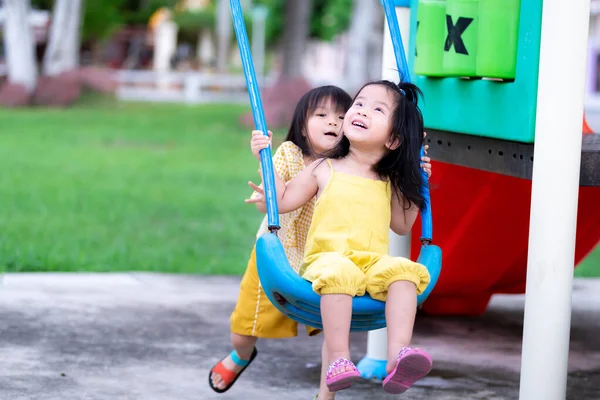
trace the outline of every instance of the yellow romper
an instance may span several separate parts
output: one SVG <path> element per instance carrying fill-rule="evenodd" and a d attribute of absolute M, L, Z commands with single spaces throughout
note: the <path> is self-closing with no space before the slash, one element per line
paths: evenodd
<path fill-rule="evenodd" d="M 255 247 L 253 249 L 240 285 L 240 290 L 237 303 L 230 319 L 231 323 L 231 331 L 237 334 L 262 338 L 283 338 L 297 336 L 297 322 L 280 313 L 271 303 L 262 289 L 257 271 L 255 255 Z M 281 228 L 278 234 L 290 263 L 297 272 L 303 260 L 304 250 L 315 202 L 314 198 L 301 208 L 292 212 L 280 215 L 280 224 Z M 280 145 L 273 157 L 274 167 L 282 179 L 287 182 L 296 177 L 305 167 L 303 155 L 301 149 L 291 142 L 287 141 Z M 257 233 L 257 238 L 268 231 L 267 217 L 265 216 Z M 321 330 L 307 327 L 308 335 L 317 335 Z"/>
<path fill-rule="evenodd" d="M 345 294 L 353 296 L 361 296 L 368 292 L 374 299 L 386 301 L 388 289 L 391 283 L 401 280 L 411 281 L 416 285 L 417 293 L 422 294 L 431 279 L 425 267 L 406 258 L 389 256 L 388 252 L 391 215 L 391 188 L 387 182 L 336 172 L 327 159 L 331 171 L 330 180 L 316 202 L 312 222 L 307 239 L 304 262 L 300 272 L 305 279 L 312 282 L 312 289 L 319 294 Z"/>

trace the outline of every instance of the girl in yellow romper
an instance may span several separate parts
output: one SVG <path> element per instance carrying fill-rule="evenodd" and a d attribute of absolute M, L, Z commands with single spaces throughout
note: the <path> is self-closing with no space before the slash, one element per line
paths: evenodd
<path fill-rule="evenodd" d="M 349 387 L 360 375 L 349 356 L 349 336 L 353 296 L 361 296 L 368 292 L 375 299 L 386 302 L 387 343 L 388 353 L 387 376 L 381 385 L 387 393 L 402 393 L 430 371 L 432 362 L 428 354 L 419 349 L 409 347 L 416 313 L 416 298 L 429 285 L 430 277 L 425 267 L 408 259 L 388 256 L 388 232 L 390 228 L 398 234 L 408 234 L 424 202 L 420 190 L 423 184 L 420 171 L 418 154 L 423 141 L 423 119 L 417 104 L 419 89 L 411 83 L 394 84 L 388 81 L 367 83 L 359 92 L 345 116 L 342 129 L 343 137 L 327 159 L 317 160 L 287 183 L 275 173 L 279 211 L 283 214 L 293 211 L 317 198 L 305 248 L 305 257 L 299 273 L 311 283 L 314 291 L 321 295 L 321 310 L 326 352 L 323 364 L 329 364 L 326 375 L 326 383 L 331 393 Z"/>

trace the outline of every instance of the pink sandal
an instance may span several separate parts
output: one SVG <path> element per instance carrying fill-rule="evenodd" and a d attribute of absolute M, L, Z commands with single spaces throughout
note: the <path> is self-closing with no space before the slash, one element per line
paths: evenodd
<path fill-rule="evenodd" d="M 326 383 L 330 392 L 335 392 L 350 387 L 354 381 L 360 378 L 361 376 L 356 367 L 351 361 L 345 358 L 339 358 L 330 365 L 329 365 L 326 376 Z M 350 367 L 351 371 L 342 372 L 332 377 L 333 370 L 342 368 L 343 367 Z"/>
<path fill-rule="evenodd" d="M 409 389 L 412 384 L 425 376 L 431 371 L 432 365 L 432 361 L 429 355 L 423 351 L 419 349 L 408 347 L 404 347 L 397 356 L 397 362 L 395 367 L 391 373 L 384 379 L 382 384 L 383 388 L 387 393 L 398 394 L 402 393 Z"/>

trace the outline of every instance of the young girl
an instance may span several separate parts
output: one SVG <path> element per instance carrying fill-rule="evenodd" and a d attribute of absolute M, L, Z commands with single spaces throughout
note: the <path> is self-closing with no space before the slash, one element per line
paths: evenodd
<path fill-rule="evenodd" d="M 423 140 L 423 119 L 417 104 L 419 89 L 411 83 L 394 84 L 387 80 L 366 84 L 359 92 L 345 116 L 342 137 L 328 158 L 315 161 L 287 183 L 275 173 L 279 211 L 283 214 L 294 211 L 317 198 L 306 243 L 305 256 L 300 272 L 304 278 L 312 282 L 313 291 L 321 295 L 321 310 L 328 367 L 326 375 L 326 386 L 333 392 L 349 387 L 360 375 L 349 356 L 349 335 L 353 296 L 361 296 L 367 292 L 374 298 L 386 302 L 386 319 L 388 331 L 388 375 L 382 384 L 385 392 L 402 393 L 431 370 L 431 359 L 424 351 L 410 347 L 416 310 L 416 297 L 426 289 L 430 279 L 427 268 L 408 259 L 388 256 L 388 230 L 403 235 L 409 233 L 424 201 L 420 189 L 423 183 L 420 171 L 418 154 Z M 255 130 L 253 151 L 255 155 L 269 144 L 269 139 Z M 259 192 L 261 188 L 250 182 L 250 186 Z"/>
<path fill-rule="evenodd" d="M 258 338 L 281 338 L 297 336 L 297 323 L 280 313 L 270 302 L 261 288 L 256 267 L 254 248 L 240 286 L 239 298 L 231 318 L 231 342 L 234 349 L 229 355 L 212 368 L 209 378 L 209 385 L 218 393 L 224 392 L 232 386 L 237 378 L 255 357 L 257 352 L 255 346 Z M 273 158 L 275 170 L 286 181 L 291 180 L 320 154 L 330 151 L 339 141 L 341 124 L 345 113 L 352 103 L 351 97 L 341 89 L 334 86 L 325 86 L 308 91 L 300 100 L 295 110 L 292 123 L 285 142 L 281 144 Z M 302 262 L 304 249 L 314 206 L 314 199 L 304 206 L 294 212 L 280 216 L 280 237 L 292 267 L 298 270 Z M 319 395 L 319 399 L 333 399 L 325 384 L 325 375 L 327 364 L 323 368 Z M 249 202 L 254 202 L 259 210 L 265 213 L 265 204 L 259 193 L 255 192 Z M 266 216 L 257 234 L 257 238 L 267 232 Z M 423 157 L 423 169 L 431 174 L 429 157 Z M 308 335 L 317 335 L 319 330 L 307 327 Z"/>
<path fill-rule="evenodd" d="M 257 353 L 255 346 L 258 338 L 284 338 L 297 336 L 297 323 L 282 314 L 271 304 L 261 287 L 256 266 L 255 249 L 253 249 L 245 272 L 241 282 L 238 300 L 231 316 L 231 343 L 234 350 L 211 370 L 209 377 L 209 385 L 218 393 L 226 392 L 255 357 Z M 311 90 L 303 95 L 296 107 L 291 125 L 285 142 L 281 144 L 273 158 L 274 167 L 280 177 L 286 181 L 295 177 L 320 154 L 331 150 L 339 139 L 341 126 L 346 110 L 351 106 L 352 98 L 346 92 L 336 86 L 325 86 Z M 303 260 L 303 253 L 314 206 L 314 199 L 293 212 L 280 217 L 281 229 L 279 235 L 291 265 L 297 272 Z M 259 210 L 266 212 L 265 205 L 257 192 L 252 197 Z M 257 238 L 268 231 L 266 216 L 257 233 Z M 311 336 L 318 334 L 320 330 L 307 327 L 307 333 Z"/>

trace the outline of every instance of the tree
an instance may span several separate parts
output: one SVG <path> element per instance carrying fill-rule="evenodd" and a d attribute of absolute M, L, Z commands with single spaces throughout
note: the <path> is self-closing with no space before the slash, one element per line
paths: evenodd
<path fill-rule="evenodd" d="M 346 30 L 349 24 L 353 0 L 312 0 L 312 4 L 310 16 L 310 24 L 309 37 L 321 39 L 327 41 L 331 40 L 338 34 Z M 252 4 L 266 6 L 268 10 L 268 22 L 266 28 L 266 39 L 267 45 L 271 46 L 279 44 L 287 25 L 285 10 L 289 2 L 285 0 L 254 0 Z"/>
<path fill-rule="evenodd" d="M 229 0 L 217 0 L 216 19 L 217 50 L 216 68 L 218 72 L 223 72 L 226 70 L 229 51 L 232 35 L 232 23 Z"/>
<path fill-rule="evenodd" d="M 56 0 L 54 4 L 51 27 L 48 46 L 45 53 L 43 63 L 43 74 L 50 76 L 55 76 L 63 72 L 76 69 L 79 65 L 79 60 L 81 33 L 82 0 Z"/>
<path fill-rule="evenodd" d="M 372 0 L 375 11 L 373 24 L 371 29 L 367 59 L 369 60 L 368 65 L 368 73 L 367 80 L 381 79 L 382 63 L 383 39 L 385 21 L 383 8 L 379 0 Z"/>
<path fill-rule="evenodd" d="M 287 0 L 285 8 L 285 27 L 283 35 L 283 57 L 282 76 L 289 78 L 298 78 L 302 76 L 302 60 L 308 37 L 312 8 L 312 0 Z"/>
<path fill-rule="evenodd" d="M 4 45 L 6 53 L 7 75 L 8 84 L 23 86 L 27 93 L 32 93 L 36 87 L 37 79 L 37 69 L 35 59 L 34 44 L 32 32 L 28 19 L 30 8 L 30 0 L 4 0 L 4 9 L 6 14 L 5 23 Z"/>
<path fill-rule="evenodd" d="M 373 51 L 371 50 L 380 43 L 374 41 L 375 37 L 373 33 L 374 28 L 380 27 L 378 20 L 382 18 L 382 13 L 377 0 L 354 0 L 354 3 L 350 28 L 348 32 L 348 52 L 351 56 L 347 58 L 346 71 L 346 80 L 351 91 L 355 91 L 366 81 L 371 77 L 370 70 L 378 65 L 371 62 Z M 379 54 L 382 49 L 378 47 L 379 52 L 374 54 Z M 377 70 L 377 75 L 381 72 Z"/>
<path fill-rule="evenodd" d="M 314 5 L 311 20 L 310 37 L 312 37 L 327 41 L 334 39 L 337 35 L 347 30 L 350 22 L 353 0 L 313 0 Z"/>
<path fill-rule="evenodd" d="M 281 74 L 274 86 L 264 93 L 264 108 L 266 121 L 268 126 L 274 128 L 286 126 L 291 119 L 296 105 L 302 95 L 312 88 L 303 75 L 302 66 L 302 61 L 308 37 L 312 11 L 312 0 L 287 0 L 285 6 L 285 18 L 282 45 L 283 66 Z M 247 114 L 242 117 L 242 123 L 248 126 L 252 125 L 252 114 Z"/>

